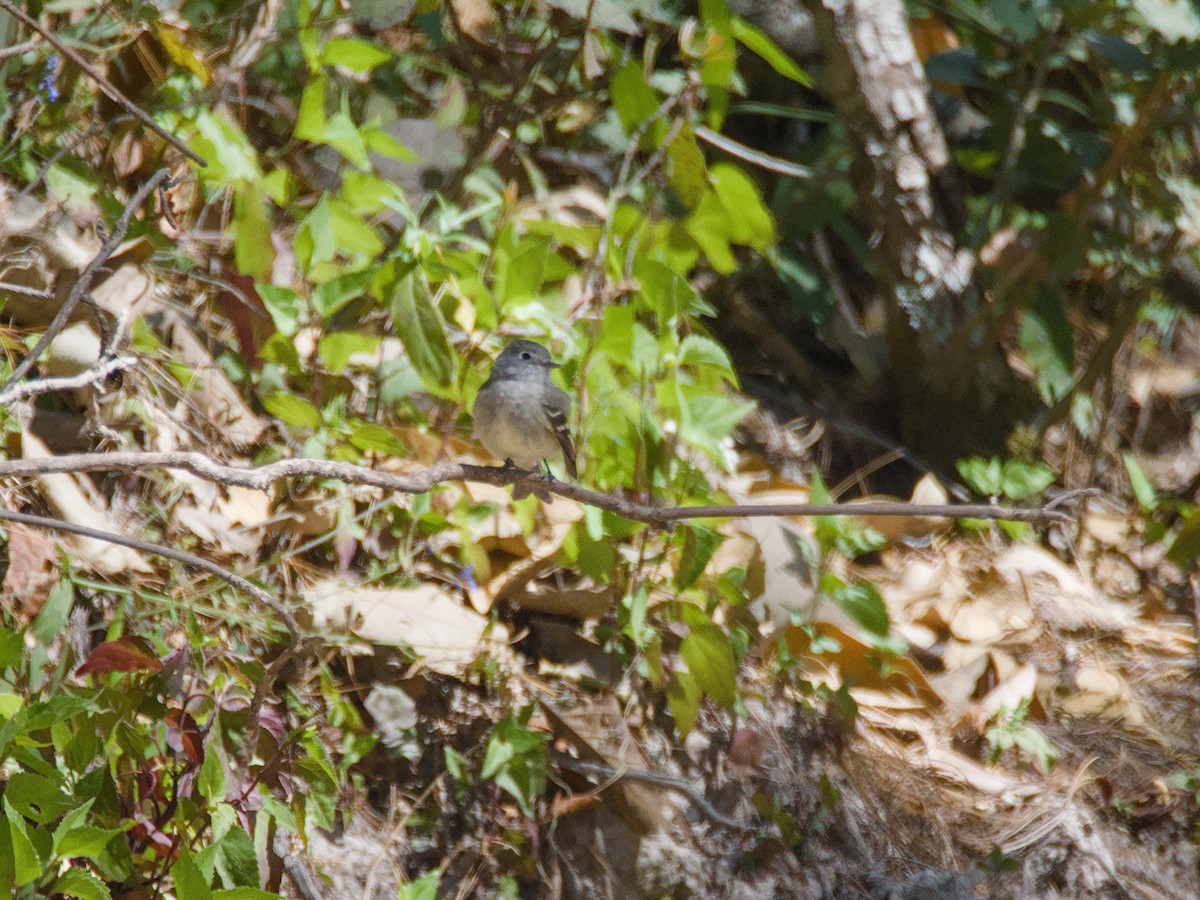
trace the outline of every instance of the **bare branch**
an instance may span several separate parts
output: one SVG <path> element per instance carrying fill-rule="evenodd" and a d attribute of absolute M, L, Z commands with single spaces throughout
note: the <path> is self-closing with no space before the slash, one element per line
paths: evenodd
<path fill-rule="evenodd" d="M 813 176 L 812 170 L 808 167 L 781 159 L 754 149 L 704 126 L 697 125 L 692 128 L 696 137 L 736 157 L 766 170 L 798 178 L 808 179 Z"/>
<path fill-rule="evenodd" d="M 170 547 L 95 529 L 59 519 L 4 510 L 0 510 L 0 520 L 56 531 L 71 533 L 140 551 L 148 554 L 170 559 L 190 567 L 208 572 L 223 580 L 232 587 L 262 603 L 279 615 L 287 628 L 293 643 L 298 643 L 301 639 L 299 626 L 293 615 L 274 595 L 244 578 L 202 557 Z"/>
<path fill-rule="evenodd" d="M 169 177 L 169 172 L 165 167 L 157 171 L 134 195 L 125 207 L 110 233 L 95 256 L 80 274 L 64 302 L 33 349 L 14 369 L 12 374 L 2 387 L 6 392 L 26 375 L 49 344 L 65 325 L 76 308 L 88 293 L 95 275 L 121 244 L 134 213 L 154 190 Z M 0 6 L 8 6 L 8 0 L 0 0 Z"/>
<path fill-rule="evenodd" d="M 61 53 L 74 62 L 115 102 L 120 105 L 158 135 L 202 167 L 208 166 L 206 160 L 188 147 L 178 138 L 157 124 L 150 115 L 138 107 L 92 66 L 81 55 L 10 0 L 0 0 L 0 7 L 39 34 Z"/>
<path fill-rule="evenodd" d="M 296 458 L 282 460 L 254 468 L 224 465 L 196 451 L 162 452 L 125 451 L 66 455 L 40 459 L 0 461 L 0 478 L 64 472 L 181 470 L 215 483 L 264 490 L 276 482 L 299 477 L 324 478 L 406 494 L 424 493 L 440 483 L 464 481 L 504 486 L 537 476 L 520 469 L 453 463 L 438 464 L 407 475 L 398 475 L 344 462 Z M 598 492 L 554 479 L 545 485 L 551 493 L 652 525 L 706 518 L 849 516 L 964 518 L 1028 522 L 1034 524 L 1066 524 L 1072 520 L 1062 511 L 1045 508 L 1013 509 L 990 505 L 920 505 L 903 503 L 728 505 L 669 507 L 648 505 L 623 497 Z"/>
<path fill-rule="evenodd" d="M 78 389 L 91 386 L 104 381 L 117 373 L 133 366 L 138 360 L 134 357 L 118 357 L 100 363 L 89 369 L 76 375 L 41 379 L 20 383 L 0 392 L 0 407 L 17 401 L 52 392 Z"/>

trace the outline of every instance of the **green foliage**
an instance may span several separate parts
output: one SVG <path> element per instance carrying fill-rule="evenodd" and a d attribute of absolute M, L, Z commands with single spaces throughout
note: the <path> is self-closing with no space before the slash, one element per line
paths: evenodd
<path fill-rule="evenodd" d="M 548 734 L 529 729 L 529 721 L 536 706 L 529 704 L 517 713 L 507 715 L 492 729 L 479 777 L 491 780 L 516 800 L 522 812 L 527 816 L 533 815 L 533 803 L 545 790 L 547 778 L 546 774 Z"/>
<path fill-rule="evenodd" d="M 1048 772 L 1059 755 L 1039 728 L 1027 719 L 1032 698 L 1026 697 L 1015 710 L 1002 709 L 993 716 L 991 726 L 986 733 L 991 760 L 996 763 L 1007 751 L 1014 751 L 1019 759 L 1029 758 L 1044 772 Z"/>
<path fill-rule="evenodd" d="M 957 467 L 959 474 L 971 488 L 982 495 L 1019 502 L 1039 494 L 1055 482 L 1056 477 L 1052 470 L 1041 463 L 1015 459 L 1002 461 L 997 457 L 987 458 L 973 457 L 958 461 Z"/>
<path fill-rule="evenodd" d="M 813 520 L 815 537 L 824 552 L 837 552 L 851 559 L 880 550 L 887 545 L 886 537 L 857 518 L 841 516 L 815 516 Z M 823 505 L 834 503 L 830 495 L 819 470 L 814 469 L 811 476 L 810 494 L 812 503 Z"/>
<path fill-rule="evenodd" d="M 230 768 L 228 757 L 245 754 L 247 719 L 244 711 L 255 682 L 231 665 L 211 677 L 224 702 L 209 692 L 193 693 L 185 706 L 169 672 L 184 667 L 185 657 L 211 654 L 215 646 L 168 652 L 148 639 L 117 633 L 76 666 L 59 636 L 78 587 L 64 577 L 28 631 L 0 627 L 0 763 L 7 775 L 0 793 L 0 887 L 26 895 L 58 895 L 88 899 L 113 897 L 109 885 L 133 886 L 154 878 L 179 850 L 170 870 L 177 897 L 262 898 L 277 896 L 258 890 L 260 876 L 253 836 L 236 823 L 250 809 L 257 809 L 258 830 L 278 818 L 290 829 L 332 799 L 338 777 L 313 777 L 322 764 L 316 746 L 298 747 L 293 762 L 270 773 Z M 294 794 L 284 791 L 280 778 L 306 786 Z M 46 651 L 53 643 L 58 649 L 53 659 Z"/>

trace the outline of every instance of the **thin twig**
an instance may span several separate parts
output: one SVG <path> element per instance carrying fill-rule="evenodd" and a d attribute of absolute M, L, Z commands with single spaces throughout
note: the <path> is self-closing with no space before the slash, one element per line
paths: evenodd
<path fill-rule="evenodd" d="M 741 822 L 719 811 L 694 787 L 683 779 L 643 769 L 613 767 L 607 764 L 578 759 L 560 751 L 551 751 L 551 760 L 559 768 L 589 777 L 615 783 L 623 780 L 636 781 L 679 793 L 689 800 L 701 815 L 722 827 L 741 832 L 753 832 L 759 827 L 754 824 Z"/>
<path fill-rule="evenodd" d="M 264 491 L 276 482 L 299 477 L 323 478 L 407 494 L 425 493 L 440 483 L 464 481 L 503 486 L 540 476 L 520 469 L 445 462 L 402 476 L 344 462 L 298 458 L 286 459 L 256 467 L 229 466 L 194 451 L 149 452 L 118 451 L 64 455 L 39 459 L 0 460 L 0 478 L 62 472 L 182 470 L 208 481 Z M 618 514 L 630 520 L 656 525 L 701 518 L 849 516 L 964 518 L 1026 522 L 1036 524 L 1070 523 L 1070 517 L 1061 511 L 1042 508 L 1017 509 L 978 504 L 937 505 L 896 502 L 832 504 L 717 505 L 673 507 L 648 505 L 615 495 L 601 493 L 556 479 L 543 484 L 553 494 Z"/>
<path fill-rule="evenodd" d="M 76 308 L 86 295 L 97 272 L 106 263 L 122 242 L 134 213 L 157 187 L 169 177 L 169 169 L 163 168 L 157 171 L 134 195 L 125 207 L 96 255 L 83 270 L 73 286 L 66 299 L 33 349 L 14 369 L 12 374 L 1 389 L 7 391 L 25 376 L 52 340 L 63 328 Z M 9 0 L 0 0 L 0 5 L 7 5 Z"/>
<path fill-rule="evenodd" d="M 54 295 L 52 291 L 10 283 L 0 283 L 0 292 L 3 292 L 45 300 L 51 299 Z"/>
<path fill-rule="evenodd" d="M 21 43 L 0 49 L 0 62 L 6 61 L 36 48 L 38 39 L 34 38 Z"/>
<path fill-rule="evenodd" d="M 0 520 L 83 536 L 173 560 L 185 565 L 208 572 L 220 578 L 232 587 L 259 601 L 278 614 L 285 624 L 294 644 L 300 641 L 299 625 L 290 611 L 272 594 L 241 576 L 197 555 L 166 546 L 95 529 L 59 519 L 9 511 L 0 509 Z"/>
<path fill-rule="evenodd" d="M 206 160 L 169 132 L 156 123 L 151 116 L 134 104 L 118 89 L 84 59 L 81 55 L 10 0 L 0 0 L 0 6 L 20 21 L 43 37 L 62 54 L 77 64 L 114 101 L 169 143 L 202 167 L 208 166 Z"/>
<path fill-rule="evenodd" d="M 763 153 L 701 125 L 694 125 L 693 130 L 695 136 L 717 148 L 744 161 L 769 171 L 794 177 L 808 179 L 814 176 L 810 168 Z"/>
<path fill-rule="evenodd" d="M 979 251 L 990 237 L 989 226 L 991 220 L 997 211 L 1002 215 L 1006 209 L 1013 190 L 1013 173 L 1025 145 L 1028 121 L 1036 111 L 1041 101 L 1050 63 L 1055 57 L 1055 48 L 1042 46 L 1029 86 L 1017 110 L 1010 128 L 1005 151 L 996 173 L 994 187 L 967 243 L 968 248 L 974 252 Z M 1045 37 L 1046 43 L 1051 43 L 1061 22 L 1061 13 L 1057 13 L 1052 27 L 1048 28 Z"/>
<path fill-rule="evenodd" d="M 5 406 L 13 402 L 52 392 L 79 389 L 95 385 L 136 364 L 138 360 L 134 357 L 118 357 L 102 362 L 78 375 L 39 379 L 20 383 L 0 392 L 0 406 Z"/>

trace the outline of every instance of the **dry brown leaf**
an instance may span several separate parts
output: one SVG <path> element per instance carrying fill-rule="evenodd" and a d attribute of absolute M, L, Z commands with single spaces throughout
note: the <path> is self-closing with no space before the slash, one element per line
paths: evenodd
<path fill-rule="evenodd" d="M 728 553 L 741 553 L 748 564 L 751 577 L 747 583 L 747 594 L 751 599 L 751 610 L 760 622 L 784 625 L 791 622 L 793 613 L 809 617 L 819 614 L 837 615 L 833 610 L 825 610 L 830 604 L 817 604 L 816 575 L 811 562 L 820 556 L 810 532 L 790 520 L 778 518 L 758 518 L 745 520 L 730 528 L 729 533 L 743 535 L 753 543 L 738 540 Z M 795 492 L 770 492 L 753 496 L 756 502 L 797 502 Z M 853 628 L 849 622 L 838 622 Z"/>
<path fill-rule="evenodd" d="M 179 361 L 191 369 L 203 384 L 203 390 L 192 391 L 190 397 L 210 420 L 209 425 L 234 446 L 241 448 L 255 444 L 266 430 L 267 422 L 252 411 L 224 372 L 215 362 L 209 352 L 184 319 L 175 312 L 167 311 L 164 318 L 169 330 L 172 344 L 178 354 Z"/>
<path fill-rule="evenodd" d="M 41 610 L 50 592 L 57 582 L 55 542 L 47 536 L 18 526 L 10 526 L 8 533 L 8 549 L 9 565 L 3 581 L 3 592 L 14 597 L 15 605 L 6 604 L 18 622 L 25 624 L 33 620 Z"/>
<path fill-rule="evenodd" d="M 892 543 L 902 538 L 919 538 L 948 531 L 954 526 L 953 520 L 944 518 L 919 516 L 879 516 L 866 515 L 859 517 L 865 524 L 879 532 Z M 908 502 L 915 504 L 943 505 L 949 502 L 949 493 L 934 475 L 928 473 L 918 481 Z M 851 501 L 850 506 L 874 502 L 898 502 L 898 498 L 880 495 Z"/>
<path fill-rule="evenodd" d="M 139 309 L 149 304 L 153 300 L 155 283 L 151 274 L 137 265 L 126 262 L 92 291 L 93 298 L 98 306 L 117 317 L 127 316 L 132 318 L 140 315 Z M 154 250 L 146 241 L 140 240 L 137 245 L 126 249 L 131 255 L 137 252 L 139 246 L 144 245 Z"/>
<path fill-rule="evenodd" d="M 45 500 L 56 516 L 74 524 L 105 532 L 113 531 L 113 518 L 103 498 L 86 489 L 86 476 L 59 473 L 37 475 L 36 481 Z M 153 569 L 142 556 L 132 549 L 89 537 L 64 534 L 63 543 L 72 548 L 79 561 L 85 567 L 104 575 L 126 574 L 131 572 L 148 573 Z M 22 456 L 26 459 L 45 459 L 52 455 L 44 443 L 25 428 L 22 433 Z"/>
<path fill-rule="evenodd" d="M 338 507 L 342 498 L 328 496 L 322 493 L 311 492 L 290 498 L 286 509 L 279 510 L 290 532 L 302 537 L 310 537 L 330 532 L 336 527 L 338 519 Z"/>
<path fill-rule="evenodd" d="M 1044 548 L 1028 544 L 1019 544 L 1010 548 L 992 563 L 994 570 L 1007 585 L 1028 597 L 1037 616 L 1054 628 L 1065 630 L 1094 630 L 1122 633 L 1137 621 L 1136 610 L 1104 597 L 1074 569 L 1068 567 Z"/>
<path fill-rule="evenodd" d="M 458 24 L 464 33 L 474 40 L 483 43 L 493 43 L 496 38 L 496 14 L 488 0 L 450 0 Z"/>
<path fill-rule="evenodd" d="M 1029 604 L 1021 594 L 1009 591 L 992 590 L 981 592 L 971 599 L 967 599 L 957 604 L 950 616 L 948 624 L 952 634 L 964 643 L 991 644 L 1008 639 L 1020 632 L 1024 632 L 1036 626 L 1036 618 Z"/>
<path fill-rule="evenodd" d="M 1122 720 L 1126 725 L 1140 729 L 1149 727 L 1147 717 L 1125 678 L 1120 674 L 1096 659 L 1080 665 L 1075 673 L 1074 684 L 1075 691 L 1062 698 L 1055 707 L 1075 716 L 1099 715 L 1109 718 Z"/>
<path fill-rule="evenodd" d="M 942 698 L 930 683 L 923 670 L 909 657 L 890 659 L 886 677 L 882 674 L 877 664 L 878 650 L 828 622 L 814 622 L 803 627 L 789 626 L 783 629 L 781 634 L 793 656 L 802 659 L 809 672 L 820 673 L 834 684 L 849 683 L 858 688 L 882 691 L 899 691 L 919 698 L 932 709 L 941 708 Z M 817 654 L 811 652 L 812 638 L 809 634 L 836 641 L 841 649 L 836 652 L 824 652 Z M 765 655 L 770 656 L 777 645 L 777 638 L 773 637 L 764 643 Z"/>
<path fill-rule="evenodd" d="M 274 486 L 266 492 L 238 486 L 231 486 L 226 489 L 226 495 L 218 500 L 216 510 L 232 525 L 241 525 L 251 528 L 256 528 L 268 522 L 271 517 L 271 505 L 275 492 Z"/>
<path fill-rule="evenodd" d="M 573 708 L 567 708 L 544 697 L 541 706 L 556 738 L 570 746 L 582 760 L 607 764 L 615 769 L 630 768 L 644 769 L 649 767 L 631 731 L 628 719 L 615 697 L 610 694 L 594 700 L 588 700 Z M 649 834 L 662 828 L 673 808 L 664 802 L 660 793 L 641 783 L 630 780 L 619 780 L 607 787 L 601 795 L 631 831 L 637 834 Z"/>
<path fill-rule="evenodd" d="M 101 350 L 101 340 L 89 322 L 79 322 L 65 328 L 55 336 L 50 345 L 45 365 L 47 374 L 54 377 L 71 376 L 86 371 L 98 362 Z"/>
<path fill-rule="evenodd" d="M 458 596 L 439 584 L 427 583 L 411 588 L 371 588 L 351 582 L 330 579 L 316 584 L 301 593 L 310 611 L 315 629 L 347 632 L 371 643 L 410 647 L 417 656 L 419 664 L 441 674 L 460 676 L 482 654 L 506 654 L 507 633 L 503 626 L 491 625 L 488 619 L 465 607 Z"/>

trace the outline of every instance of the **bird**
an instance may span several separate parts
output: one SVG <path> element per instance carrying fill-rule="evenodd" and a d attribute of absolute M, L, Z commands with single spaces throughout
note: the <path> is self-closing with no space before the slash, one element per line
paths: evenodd
<path fill-rule="evenodd" d="M 508 344 L 497 358 L 489 375 L 476 397 L 473 408 L 476 436 L 491 453 L 504 460 L 506 466 L 532 470 L 561 451 L 568 476 L 577 478 L 577 460 L 567 424 L 571 403 L 569 396 L 551 381 L 550 372 L 559 367 L 545 347 L 533 341 L 518 339 Z M 546 488 L 520 482 L 514 485 L 513 499 L 521 499 L 533 493 L 547 503 L 551 498 Z"/>

